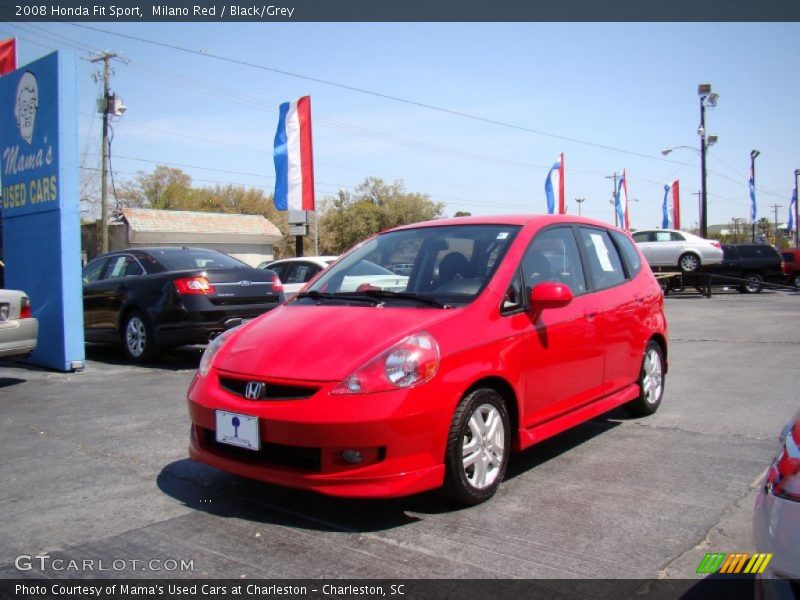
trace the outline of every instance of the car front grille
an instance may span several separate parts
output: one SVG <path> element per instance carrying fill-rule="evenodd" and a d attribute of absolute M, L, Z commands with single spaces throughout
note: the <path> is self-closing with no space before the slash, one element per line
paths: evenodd
<path fill-rule="evenodd" d="M 321 472 L 321 448 L 293 446 L 261 442 L 261 448 L 257 451 L 249 450 L 217 442 L 215 430 L 203 429 L 203 433 L 205 445 L 217 455 L 258 465 L 285 467 L 310 472 Z"/>
<path fill-rule="evenodd" d="M 258 398 L 247 398 L 254 401 L 291 400 L 300 400 L 310 398 L 320 389 L 316 387 L 286 385 L 268 382 L 238 379 L 227 377 L 220 377 L 220 384 L 223 389 L 242 398 L 246 398 L 245 393 L 248 383 L 260 383 L 264 384 L 263 390 Z"/>

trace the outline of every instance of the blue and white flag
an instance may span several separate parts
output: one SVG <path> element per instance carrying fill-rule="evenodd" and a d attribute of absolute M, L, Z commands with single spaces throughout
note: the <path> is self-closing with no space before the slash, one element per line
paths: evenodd
<path fill-rule="evenodd" d="M 797 210 L 798 191 L 796 186 L 792 194 L 789 207 L 789 217 L 787 227 L 789 233 L 793 232 L 796 225 L 794 221 L 795 214 Z"/>
<path fill-rule="evenodd" d="M 558 159 L 553 165 L 548 173 L 545 183 L 545 188 L 548 214 L 554 214 L 556 209 L 556 194 L 558 194 L 558 214 L 566 214 L 566 208 L 564 194 L 564 156 L 562 152 Z"/>
<path fill-rule="evenodd" d="M 668 202 L 669 193 L 671 189 L 671 186 L 665 183 L 664 188 L 664 196 L 662 208 L 662 229 L 671 229 L 670 217 L 669 213 Z"/>
<path fill-rule="evenodd" d="M 749 187 L 751 202 L 751 222 L 755 223 L 757 219 L 757 213 L 756 196 L 754 184 L 754 174 L 752 166 L 749 173 Z"/>
<path fill-rule="evenodd" d="M 615 199 L 615 207 L 617 226 L 623 229 L 630 230 L 628 204 L 627 180 L 626 171 L 624 168 L 623 173 L 620 179 Z"/>

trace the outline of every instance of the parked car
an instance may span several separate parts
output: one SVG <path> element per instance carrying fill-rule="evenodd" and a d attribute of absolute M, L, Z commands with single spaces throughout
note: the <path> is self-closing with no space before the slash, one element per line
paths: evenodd
<path fill-rule="evenodd" d="M 258 268 L 265 268 L 274 271 L 278 276 L 283 284 L 286 298 L 290 299 L 320 272 L 334 262 L 339 257 L 333 256 L 311 256 L 307 257 L 298 257 L 262 262 Z"/>
<path fill-rule="evenodd" d="M 721 285 L 736 286 L 741 293 L 761 293 L 765 282 L 779 284 L 783 283 L 785 279 L 782 268 L 782 261 L 780 253 L 773 247 L 768 244 L 750 243 L 723 244 L 724 259 L 720 264 L 709 267 L 707 271 L 711 277 L 711 284 L 717 286 Z"/>
<path fill-rule="evenodd" d="M 786 283 L 800 289 L 800 249 L 788 249 L 781 252 L 782 262 L 782 268 L 785 278 Z"/>
<path fill-rule="evenodd" d="M 38 320 L 32 316 L 30 299 L 23 291 L 4 289 L 0 289 L 0 361 L 13 360 L 21 360 L 32 354 L 36 347 L 38 334 Z"/>
<path fill-rule="evenodd" d="M 757 575 L 758 597 L 768 599 L 796 598 L 800 596 L 798 586 L 800 579 L 800 486 L 800 411 L 798 411 L 780 434 L 777 455 L 768 469 L 757 495 L 753 518 L 753 536 L 758 552 L 772 555 L 765 570 Z"/>
<path fill-rule="evenodd" d="M 718 241 L 705 239 L 687 232 L 667 229 L 639 230 L 633 233 L 633 238 L 651 267 L 675 268 L 688 273 L 694 272 L 705 266 L 719 264 L 723 259 L 723 252 Z"/>
<path fill-rule="evenodd" d="M 661 290 L 629 235 L 598 221 L 562 216 L 465 217 L 406 226 L 384 232 L 360 244 L 327 269 L 292 300 L 265 315 L 219 336 L 208 345 L 188 392 L 191 458 L 232 473 L 272 483 L 340 496 L 361 497 L 399 497 L 443 486 L 451 498 L 466 505 L 490 499 L 505 475 L 509 455 L 621 405 L 635 415 L 653 414 L 662 402 L 667 366 L 667 331 Z M 365 263 L 392 263 L 396 256 L 413 263 L 412 275 L 396 290 L 349 285 Z"/>
<path fill-rule="evenodd" d="M 213 336 L 244 319 L 252 319 L 275 307 L 285 299 L 280 281 L 273 271 L 253 268 L 225 254 L 207 249 L 179 247 L 154 247 L 150 248 L 136 248 L 105 254 L 88 263 L 83 272 L 84 329 L 86 341 L 120 343 L 130 359 L 137 362 L 153 360 L 163 348 L 196 343 L 206 343 Z"/>

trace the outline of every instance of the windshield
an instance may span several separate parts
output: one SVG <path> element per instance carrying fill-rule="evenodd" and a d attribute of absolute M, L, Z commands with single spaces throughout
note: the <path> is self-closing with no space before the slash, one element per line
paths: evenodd
<path fill-rule="evenodd" d="M 426 227 L 388 232 L 366 242 L 321 275 L 299 299 L 308 298 L 318 302 L 323 295 L 327 300 L 365 295 L 379 298 L 382 304 L 395 302 L 399 305 L 407 305 L 417 299 L 427 306 L 438 305 L 445 306 L 467 304 L 478 296 L 490 279 L 519 230 L 519 226 L 505 225 L 452 225 L 437 227 Z"/>

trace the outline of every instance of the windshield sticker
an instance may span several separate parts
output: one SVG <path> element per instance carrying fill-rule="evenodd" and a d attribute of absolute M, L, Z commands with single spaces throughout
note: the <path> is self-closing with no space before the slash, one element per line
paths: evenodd
<path fill-rule="evenodd" d="M 508 232 L 499 232 L 496 239 L 499 240 L 504 240 L 508 238 L 509 234 Z"/>

